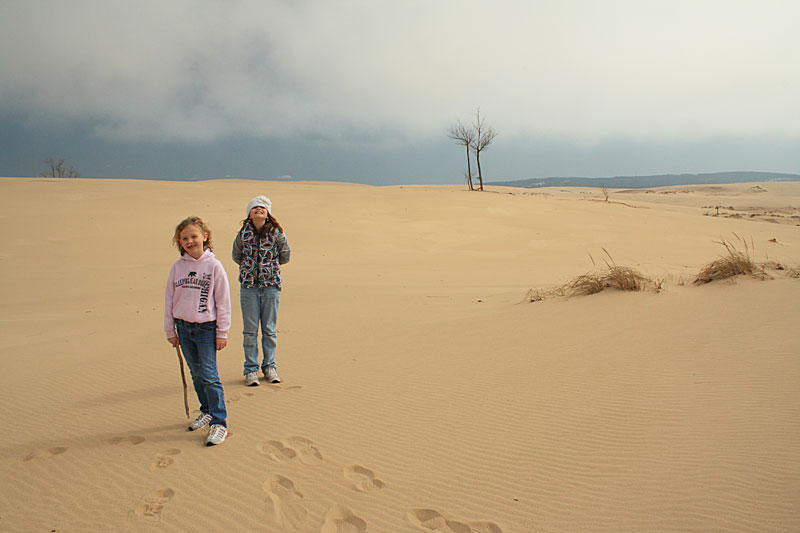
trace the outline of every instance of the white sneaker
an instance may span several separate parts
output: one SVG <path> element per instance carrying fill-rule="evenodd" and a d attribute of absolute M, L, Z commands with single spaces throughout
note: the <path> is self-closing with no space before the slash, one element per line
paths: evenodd
<path fill-rule="evenodd" d="M 222 425 L 218 424 L 213 424 L 210 428 L 205 444 L 207 446 L 212 446 L 220 444 L 227 438 L 228 433 L 226 427 Z"/>
<path fill-rule="evenodd" d="M 264 371 L 264 375 L 268 382 L 273 383 L 280 383 L 280 379 L 277 373 L 275 366 L 268 366 Z"/>
<path fill-rule="evenodd" d="M 260 384 L 257 372 L 250 372 L 246 374 L 245 375 L 245 382 L 246 386 L 259 386 Z"/>
<path fill-rule="evenodd" d="M 188 430 L 190 431 L 194 431 L 202 428 L 208 425 L 212 418 L 208 413 L 202 413 L 189 425 Z"/>

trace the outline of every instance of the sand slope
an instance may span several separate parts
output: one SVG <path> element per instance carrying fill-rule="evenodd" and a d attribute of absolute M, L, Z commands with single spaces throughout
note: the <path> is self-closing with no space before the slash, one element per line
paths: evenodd
<path fill-rule="evenodd" d="M 800 184 L 776 183 L 656 189 L 650 192 L 611 191 L 608 203 L 597 189 L 496 189 L 480 194 L 453 187 L 372 187 L 346 184 L 221 181 L 190 183 L 100 180 L 0 179 L 0 271 L 5 305 L 0 316 L 0 388 L 7 415 L 0 450 L 0 531 L 160 530 L 373 532 L 714 531 L 796 531 L 800 529 L 800 281 L 788 277 L 691 285 L 700 267 L 725 252 L 716 241 L 741 237 L 753 244 L 755 259 L 800 265 L 800 232 L 793 217 L 800 200 Z M 215 248 L 232 282 L 235 312 L 229 347 L 219 354 L 232 435 L 223 446 L 204 448 L 202 435 L 186 432 L 177 357 L 161 333 L 163 286 L 176 253 L 169 241 L 175 224 L 190 213 L 204 217 L 213 228 Z M 280 307 L 278 365 L 284 384 L 243 387 L 237 268 L 228 255 L 249 197 L 267 193 L 293 247 Z M 547 289 L 590 270 L 606 249 L 617 262 L 664 281 L 663 293 L 614 293 L 520 303 L 530 288 Z M 710 206 L 734 206 L 713 217 Z M 769 216 L 724 216 L 737 213 L 774 213 Z"/>

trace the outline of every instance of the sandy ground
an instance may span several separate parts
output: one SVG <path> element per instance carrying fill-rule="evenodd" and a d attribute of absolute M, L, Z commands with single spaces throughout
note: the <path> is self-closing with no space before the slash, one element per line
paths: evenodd
<path fill-rule="evenodd" d="M 778 270 L 769 281 L 742 278 L 699 286 L 691 283 L 702 266 L 725 252 L 716 241 L 746 239 L 755 260 L 800 264 L 800 183 L 765 183 L 609 192 L 608 203 L 598 189 L 493 189 L 474 194 L 461 187 L 374 187 L 336 183 L 229 181 L 186 183 L 121 180 L 60 180 L 0 178 L 0 274 L 4 304 L 0 316 L 0 382 L 5 416 L 0 444 L 0 531 L 284 531 L 347 532 L 800 531 L 800 281 Z M 215 248 L 232 282 L 234 314 L 229 346 L 218 357 L 228 403 L 230 437 L 222 446 L 204 448 L 203 435 L 187 432 L 177 356 L 162 334 L 163 286 L 177 254 L 169 242 L 175 223 L 191 214 L 202 216 L 214 231 Z M 268 194 L 293 248 L 292 261 L 284 267 L 277 361 L 283 384 L 244 387 L 237 271 L 229 252 L 249 198 Z M 662 281 L 663 292 L 616 292 L 522 303 L 528 290 L 554 288 L 600 264 L 609 252 L 615 262 Z"/>

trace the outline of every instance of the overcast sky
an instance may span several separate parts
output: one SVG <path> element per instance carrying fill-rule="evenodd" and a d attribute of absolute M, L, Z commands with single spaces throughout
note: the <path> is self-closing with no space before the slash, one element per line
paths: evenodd
<path fill-rule="evenodd" d="M 800 172 L 800 39 L 797 35 L 800 5 L 796 0 L 577 0 L 480 1 L 465 0 L 263 1 L 82 1 L 0 0 L 0 175 L 37 175 L 44 157 L 63 157 L 85 176 L 177 178 L 193 177 L 278 177 L 354 180 L 369 183 L 461 183 L 465 169 L 465 152 L 446 138 L 445 129 L 459 120 L 469 124 L 477 107 L 500 135 L 481 159 L 487 181 L 554 176 L 601 176 L 742 170 Z"/>

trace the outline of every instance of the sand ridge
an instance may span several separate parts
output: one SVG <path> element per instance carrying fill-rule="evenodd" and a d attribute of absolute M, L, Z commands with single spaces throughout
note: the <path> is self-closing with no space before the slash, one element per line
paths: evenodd
<path fill-rule="evenodd" d="M 0 179 L 0 265 L 6 306 L 1 317 L 0 380 L 13 427 L 0 445 L 0 530 L 177 530 L 348 531 L 792 531 L 800 528 L 800 450 L 798 297 L 800 281 L 786 277 L 691 285 L 699 268 L 725 251 L 715 242 L 738 234 L 754 244 L 755 259 L 800 264 L 800 237 L 797 226 L 703 214 L 722 194 L 730 205 L 770 208 L 799 205 L 800 183 L 737 184 L 713 190 L 680 186 L 681 193 L 611 191 L 607 203 L 599 190 L 528 190 L 493 188 L 482 194 L 448 186 L 380 187 L 333 183 L 228 180 L 188 183 L 122 180 Z M 177 358 L 161 332 L 164 282 L 176 254 L 169 241 L 174 224 L 193 213 L 211 224 L 217 253 L 232 283 L 234 318 L 229 345 L 218 357 L 228 404 L 231 436 L 223 446 L 205 449 L 202 436 L 187 432 Z M 292 245 L 293 260 L 285 267 L 279 323 L 278 363 L 284 384 L 244 388 L 236 269 L 228 253 L 249 197 L 267 193 Z M 589 270 L 605 248 L 617 262 L 666 280 L 661 294 L 615 292 L 521 304 L 528 289 L 552 287 Z"/>

